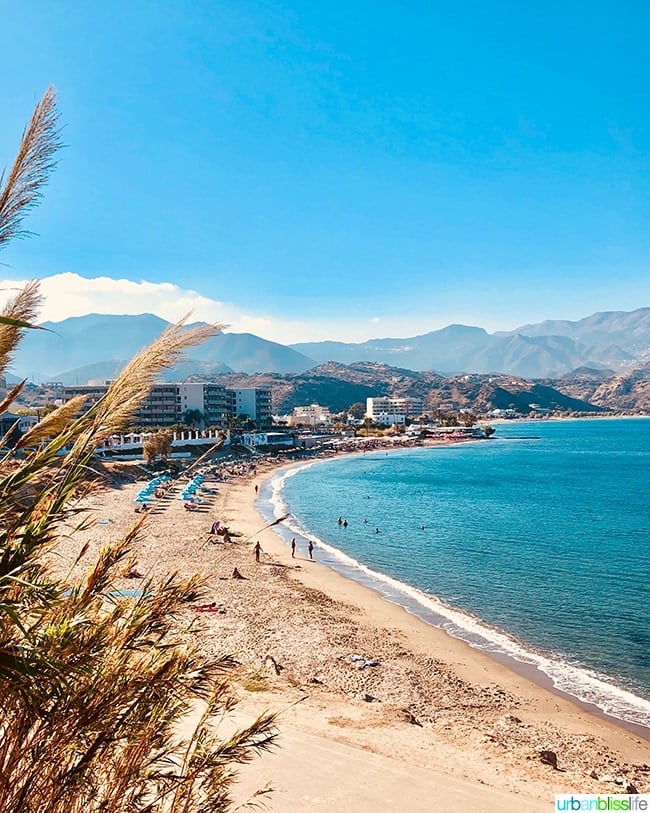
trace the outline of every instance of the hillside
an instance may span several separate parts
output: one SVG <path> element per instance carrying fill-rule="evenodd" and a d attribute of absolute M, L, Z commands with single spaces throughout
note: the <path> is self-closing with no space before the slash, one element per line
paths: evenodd
<path fill-rule="evenodd" d="M 439 410 L 447 412 L 469 409 L 485 414 L 493 409 L 515 408 L 524 416 L 532 411 L 531 404 L 547 409 L 569 412 L 599 412 L 607 410 L 606 406 L 593 404 L 565 393 L 546 383 L 533 382 L 507 376 L 460 375 L 446 378 L 435 373 L 421 373 L 374 363 L 360 363 L 349 365 L 328 363 L 298 375 L 226 375 L 215 378 L 218 382 L 230 387 L 267 387 L 273 390 L 273 414 L 285 414 L 291 412 L 294 407 L 316 402 L 335 413 L 343 411 L 356 402 L 365 403 L 367 397 L 386 395 L 421 398 L 427 412 L 432 414 Z"/>
<path fill-rule="evenodd" d="M 604 377 L 581 373 L 575 374 L 557 383 L 568 394 L 585 399 L 596 405 L 614 410 L 634 413 L 645 412 L 650 414 L 650 363 L 623 373 L 615 374 Z"/>

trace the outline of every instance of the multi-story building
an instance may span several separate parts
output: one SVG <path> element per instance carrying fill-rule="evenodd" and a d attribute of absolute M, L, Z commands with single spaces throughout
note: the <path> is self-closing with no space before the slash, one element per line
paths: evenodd
<path fill-rule="evenodd" d="M 137 426 L 146 427 L 168 426 L 179 422 L 178 409 L 178 385 L 160 383 L 153 386 L 148 395 L 135 414 L 132 423 Z M 61 401 L 65 402 L 76 396 L 82 395 L 86 397 L 85 410 L 90 408 L 106 395 L 110 382 L 99 384 L 94 384 L 62 387 Z"/>
<path fill-rule="evenodd" d="M 183 422 L 183 417 L 188 410 L 195 410 L 201 413 L 203 427 L 226 428 L 231 420 L 243 415 L 253 420 L 258 428 L 265 428 L 271 425 L 271 390 L 251 388 L 233 390 L 210 382 L 190 382 L 186 383 L 159 383 L 154 385 L 131 422 L 138 427 L 164 427 Z M 62 388 L 62 402 L 67 401 L 78 394 L 86 397 L 86 409 L 91 407 L 106 394 L 110 381 L 100 384 L 86 385 Z"/>
<path fill-rule="evenodd" d="M 332 416 L 328 408 L 315 403 L 308 406 L 301 406 L 295 407 L 291 416 L 289 416 L 289 425 L 306 425 L 313 426 L 325 424 L 330 424 L 332 421 Z"/>
<path fill-rule="evenodd" d="M 388 425 L 399 424 L 404 424 L 407 418 L 413 418 L 422 415 L 423 411 L 423 404 L 422 399 L 389 397 L 370 397 L 366 399 L 366 417 L 371 419 L 375 423 Z"/>
<path fill-rule="evenodd" d="M 148 395 L 135 414 L 134 423 L 142 427 L 159 427 L 172 425 L 179 422 L 178 393 L 178 384 L 156 384 L 151 389 Z"/>
<path fill-rule="evenodd" d="M 264 428 L 270 426 L 272 422 L 272 418 L 271 399 L 272 393 L 270 389 L 251 388 L 236 388 L 231 391 L 234 393 L 234 414 L 237 418 L 245 416 L 254 422 L 257 428 Z"/>
<path fill-rule="evenodd" d="M 232 413 L 232 398 L 225 387 L 213 383 L 201 382 L 190 382 L 178 384 L 179 411 L 182 418 L 188 410 L 198 410 L 202 415 L 202 423 L 204 427 L 212 427 L 223 428 L 227 426 Z"/>
<path fill-rule="evenodd" d="M 87 410 L 104 397 L 108 389 L 110 382 L 102 382 L 104 383 L 70 386 L 63 386 L 60 391 L 60 397 L 61 403 L 65 403 L 75 397 L 80 396 L 84 396 L 86 400 L 84 409 Z"/>

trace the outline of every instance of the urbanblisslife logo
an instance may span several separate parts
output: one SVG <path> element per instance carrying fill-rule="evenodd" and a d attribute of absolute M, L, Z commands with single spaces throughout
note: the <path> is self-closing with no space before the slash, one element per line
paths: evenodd
<path fill-rule="evenodd" d="M 606 811 L 650 811 L 650 794 L 617 795 L 583 794 L 555 794 L 555 811 Z"/>

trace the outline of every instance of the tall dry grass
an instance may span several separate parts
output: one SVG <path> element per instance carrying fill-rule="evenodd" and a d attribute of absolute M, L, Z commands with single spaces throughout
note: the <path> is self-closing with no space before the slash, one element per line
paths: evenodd
<path fill-rule="evenodd" d="M 273 744 L 275 717 L 266 713 L 249 727 L 223 739 L 216 723 L 234 707 L 230 678 L 232 657 L 207 661 L 183 634 L 183 609 L 202 592 L 200 579 L 181 580 L 174 575 L 145 581 L 137 598 L 122 598 L 114 592 L 114 584 L 146 517 L 136 524 L 124 540 L 103 550 L 81 580 L 62 579 L 48 564 L 63 526 L 73 526 L 80 539 L 79 559 L 84 555 L 83 532 L 94 519 L 83 507 L 82 498 L 102 486 L 93 473 L 92 454 L 102 440 L 124 426 L 160 372 L 174 363 L 186 347 L 204 340 L 218 328 L 185 328 L 181 322 L 171 328 L 127 366 L 102 400 L 79 417 L 79 402 L 56 409 L 22 439 L 23 457 L 14 450 L 0 452 L 0 813 L 209 813 L 231 810 L 230 793 L 237 767 Z M 16 206 L 0 207 L 0 236 L 18 234 L 22 209 L 32 204 L 52 165 L 52 156 L 58 142 L 54 93 L 49 90 L 34 115 L 47 126 L 27 126 L 21 147 L 19 172 L 27 185 Z M 31 283 L 16 295 L 0 317 L 0 373 L 5 370 L 26 327 L 35 320 L 40 302 L 38 283 Z M 200 719 L 183 735 L 183 724 L 199 709 Z M 18 385 L 0 406 L 4 412 L 23 386 Z"/>

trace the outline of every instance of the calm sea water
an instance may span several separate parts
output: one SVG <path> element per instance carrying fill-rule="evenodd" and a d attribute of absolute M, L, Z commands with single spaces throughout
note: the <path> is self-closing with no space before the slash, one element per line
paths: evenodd
<path fill-rule="evenodd" d="M 481 649 L 537 667 L 552 680 L 557 687 L 622 719 L 650 726 L 650 419 L 624 419 L 504 424 L 491 440 L 448 447 L 372 453 L 299 466 L 271 480 L 262 496 L 268 517 L 290 511 L 293 519 L 278 531 L 287 539 L 296 534 L 301 549 L 307 537 L 316 540 L 316 558 L 381 592 L 385 597 Z M 346 528 L 337 523 L 339 515 L 349 522 Z"/>

